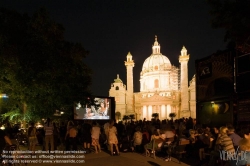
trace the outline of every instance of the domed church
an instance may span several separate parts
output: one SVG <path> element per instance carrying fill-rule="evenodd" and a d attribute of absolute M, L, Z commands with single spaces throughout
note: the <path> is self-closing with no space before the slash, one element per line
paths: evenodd
<path fill-rule="evenodd" d="M 140 75 L 140 92 L 134 92 L 133 87 L 133 68 L 135 64 L 133 60 L 133 55 L 129 52 L 126 58 L 125 64 L 127 71 L 127 87 L 119 77 L 119 74 L 111 85 L 109 92 L 109 97 L 115 97 L 116 103 L 116 112 L 120 112 L 121 116 L 134 114 L 137 120 L 146 118 L 146 120 L 151 120 L 153 113 L 158 113 L 160 120 L 166 119 L 170 119 L 169 114 L 173 113 L 177 114 L 175 118 L 189 117 L 196 118 L 196 100 L 195 75 L 189 83 L 188 80 L 188 63 L 190 55 L 187 54 L 187 50 L 184 46 L 180 52 L 179 58 L 180 68 L 173 66 L 167 56 L 163 55 L 160 50 L 160 45 L 157 40 L 157 36 L 155 36 L 155 41 L 152 47 L 152 54 L 144 61 Z"/>

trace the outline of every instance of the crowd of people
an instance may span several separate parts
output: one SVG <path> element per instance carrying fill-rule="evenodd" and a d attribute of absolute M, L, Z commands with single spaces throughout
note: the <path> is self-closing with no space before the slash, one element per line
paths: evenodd
<path fill-rule="evenodd" d="M 163 121 L 152 119 L 150 122 L 145 120 L 124 122 L 119 120 L 118 124 L 114 119 L 101 125 L 101 121 L 78 121 L 76 122 L 68 120 L 65 124 L 63 121 L 60 125 L 53 122 L 48 118 L 42 129 L 37 129 L 34 123 L 30 123 L 30 126 L 27 131 L 27 135 L 29 142 L 29 149 L 34 151 L 37 144 L 41 144 L 44 150 L 54 150 L 58 149 L 63 150 L 76 150 L 80 147 L 91 153 L 91 147 L 94 147 L 94 152 L 98 154 L 104 149 L 109 151 L 111 156 L 116 155 L 120 155 L 120 152 L 131 152 L 136 151 L 140 153 L 146 153 L 148 149 L 158 150 L 160 153 L 164 148 L 165 161 L 171 161 L 172 153 L 169 149 L 178 146 L 178 142 L 182 139 L 189 140 L 190 144 L 186 145 L 186 153 L 187 157 L 197 157 L 198 160 L 197 165 L 201 165 L 205 164 L 210 165 L 215 165 L 219 162 L 233 162 L 233 158 L 230 159 L 230 154 L 235 154 L 241 151 L 246 152 L 247 159 L 237 162 L 238 165 L 246 165 L 250 163 L 250 158 L 249 154 L 250 148 L 250 134 L 249 126 L 245 125 L 240 127 L 239 128 L 230 124 L 226 124 L 223 126 L 214 126 L 210 124 L 204 125 L 191 118 L 183 118 L 175 120 L 161 120 Z M 8 139 L 7 135 L 11 135 L 10 130 L 6 130 L 7 134 L 1 131 L 1 139 L 5 139 L 6 142 L 11 143 Z M 225 159 L 221 158 L 222 151 L 229 157 Z M 155 143 L 153 145 L 152 143 L 154 139 Z M 3 147 L 1 144 L 1 150 Z"/>

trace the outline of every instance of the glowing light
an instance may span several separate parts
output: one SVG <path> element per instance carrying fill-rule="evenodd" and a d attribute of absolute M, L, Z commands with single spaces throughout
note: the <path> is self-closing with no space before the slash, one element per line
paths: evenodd
<path fill-rule="evenodd" d="M 211 105 L 213 108 L 215 104 L 214 101 L 211 101 Z"/>
<path fill-rule="evenodd" d="M 9 97 L 5 94 L 0 94 L 0 98 L 7 98 Z"/>
<path fill-rule="evenodd" d="M 1 126 L 0 129 L 3 130 L 6 128 L 3 126 Z"/>
<path fill-rule="evenodd" d="M 43 128 L 43 125 L 39 124 L 38 123 L 37 128 Z"/>

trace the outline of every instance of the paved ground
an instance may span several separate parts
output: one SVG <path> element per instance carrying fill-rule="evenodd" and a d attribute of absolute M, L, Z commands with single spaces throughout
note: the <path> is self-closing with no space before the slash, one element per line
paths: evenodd
<path fill-rule="evenodd" d="M 120 156 L 111 156 L 107 153 L 103 151 L 102 152 L 97 154 L 93 153 L 85 154 L 85 158 L 74 159 L 76 160 L 80 160 L 82 163 L 83 159 L 85 163 L 76 164 L 68 163 L 67 165 L 80 166 L 132 166 L 166 166 L 164 165 L 173 166 L 188 166 L 188 164 L 181 162 L 181 164 L 180 165 L 176 158 L 172 158 L 172 161 L 168 162 L 164 161 L 164 159 L 162 158 L 156 157 L 158 158 L 154 159 L 151 157 L 145 157 L 145 156 L 141 154 L 128 152 L 129 153 L 123 153 L 122 152 Z M 36 163 L 30 163 L 26 165 L 31 166 L 51 166 L 55 165 L 57 166 L 66 165 L 66 164 L 59 163 L 59 164 L 54 163 L 56 159 L 45 158 L 41 159 L 39 158 L 37 153 L 36 158 L 32 159 L 39 161 Z M 21 150 L 25 150 L 28 148 L 26 147 L 21 147 Z M 37 150 L 41 149 L 41 147 L 37 146 L 36 148 Z M 64 161 L 67 160 L 69 161 L 73 159 L 63 159 Z M 51 163 L 43 163 L 41 162 L 46 162 L 46 161 Z M 45 154 L 43 155 L 47 155 L 49 154 Z M 67 155 L 71 155 L 73 154 L 69 154 Z"/>
<path fill-rule="evenodd" d="M 149 157 L 146 157 L 140 154 L 134 153 L 121 153 L 121 155 L 119 156 L 111 156 L 108 154 L 104 152 L 102 152 L 98 154 L 93 153 L 85 155 L 85 163 L 77 164 L 68 164 L 67 165 L 82 166 L 102 166 L 100 165 L 107 166 L 161 166 L 165 165 L 172 166 L 188 166 L 187 164 L 183 163 L 179 164 L 177 160 L 175 159 L 174 158 L 171 162 L 167 162 L 162 159 L 158 158 L 154 159 Z M 56 166 L 65 165 L 67 164 L 58 164 L 53 163 L 47 164 L 40 164 L 34 163 L 36 164 L 28 164 L 28 166 L 37 166 L 41 165 L 45 166 L 49 165 L 50 166 L 56 165 Z"/>
<path fill-rule="evenodd" d="M 164 165 L 175 166 L 179 166 L 180 164 L 178 162 L 175 158 L 171 162 L 167 162 L 162 159 L 158 158 L 154 159 L 150 157 L 146 157 L 140 154 L 134 153 L 121 153 L 121 155 L 119 156 L 111 156 L 108 154 L 104 152 L 103 153 L 97 154 L 90 154 L 86 155 L 86 166 L 100 166 L 100 163 L 103 163 L 103 165 L 115 166 L 119 165 L 120 166 L 128 166 L 126 165 L 133 166 L 160 166 Z M 182 163 L 181 165 L 184 166 L 185 166 L 188 164 Z"/>

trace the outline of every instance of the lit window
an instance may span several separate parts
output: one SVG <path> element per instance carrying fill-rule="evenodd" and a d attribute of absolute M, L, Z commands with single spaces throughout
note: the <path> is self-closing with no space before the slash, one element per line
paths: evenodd
<path fill-rule="evenodd" d="M 155 81 L 154 79 L 154 88 L 159 88 L 159 82 L 157 78 Z"/>
<path fill-rule="evenodd" d="M 158 70 L 158 66 L 155 66 L 154 69 L 157 70 Z"/>

